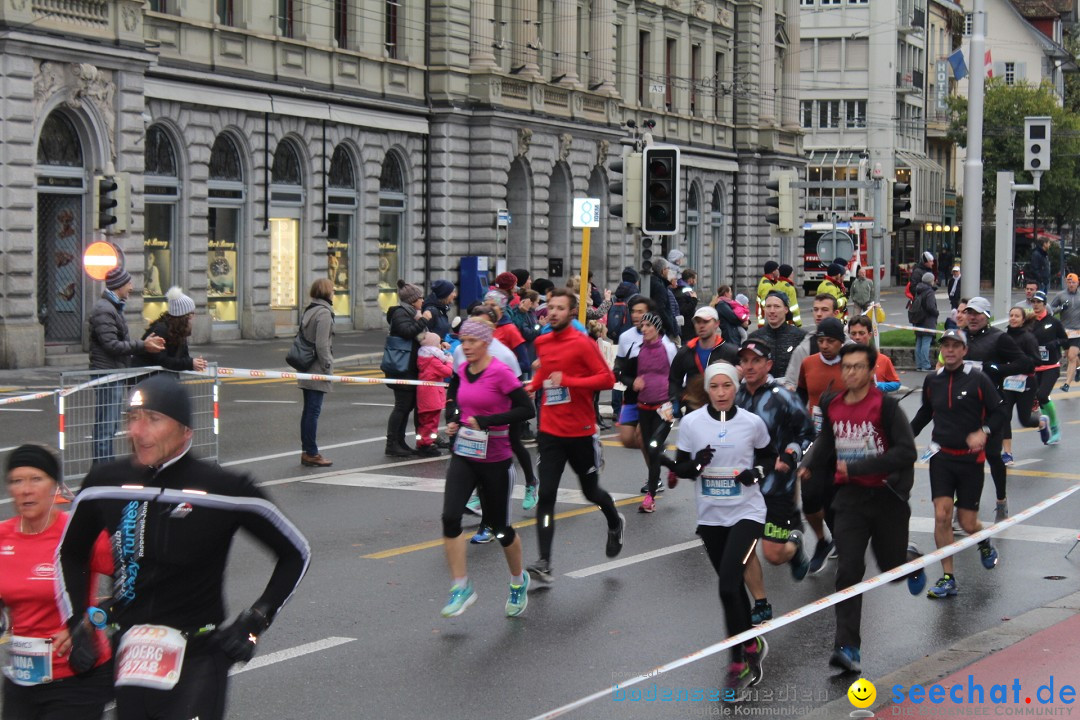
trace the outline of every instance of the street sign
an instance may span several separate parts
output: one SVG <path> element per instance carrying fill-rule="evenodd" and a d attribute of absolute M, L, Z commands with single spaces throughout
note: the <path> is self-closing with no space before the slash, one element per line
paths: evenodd
<path fill-rule="evenodd" d="M 85 251 L 83 261 L 84 270 L 90 278 L 101 281 L 105 279 L 108 272 L 120 265 L 120 258 L 118 250 L 112 243 L 104 241 L 97 241 L 90 244 Z"/>
<path fill-rule="evenodd" d="M 508 227 L 512 222 L 512 216 L 508 209 L 504 208 L 499 208 L 497 211 L 497 227 Z"/>
<path fill-rule="evenodd" d="M 575 198 L 573 202 L 572 222 L 572 226 L 576 228 L 598 228 L 600 224 L 600 200 L 595 198 Z"/>

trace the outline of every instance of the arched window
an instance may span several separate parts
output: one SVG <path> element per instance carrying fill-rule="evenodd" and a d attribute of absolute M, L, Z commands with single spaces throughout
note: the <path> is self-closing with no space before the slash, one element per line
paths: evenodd
<path fill-rule="evenodd" d="M 402 269 L 401 257 L 405 257 L 404 234 L 406 202 L 404 172 L 401 162 L 395 153 L 389 153 L 384 161 L 380 176 L 379 203 L 379 261 L 378 300 L 380 308 L 385 311 L 397 303 L 396 290 L 396 281 L 401 277 Z"/>
<path fill-rule="evenodd" d="M 279 143 L 274 153 L 271 171 L 269 232 L 270 230 L 270 305 L 275 314 L 275 325 L 287 329 L 299 323 L 301 222 L 303 207 L 303 173 L 299 151 L 292 140 L 286 139 Z"/>
<path fill-rule="evenodd" d="M 698 189 L 696 184 L 691 184 L 689 189 L 686 208 L 686 222 L 687 258 L 685 267 L 696 269 L 700 267 L 701 256 L 700 258 L 701 220 L 699 208 L 700 204 Z"/>
<path fill-rule="evenodd" d="M 271 184 L 302 185 L 302 179 L 300 161 L 295 147 L 291 141 L 285 141 L 279 144 L 274 154 L 271 172 Z"/>
<path fill-rule="evenodd" d="M 733 279 L 728 277 L 726 228 L 726 219 L 724 211 L 724 197 L 721 186 L 718 184 L 714 189 L 712 197 L 712 204 L 710 220 L 712 254 L 712 270 L 713 274 L 711 285 L 715 287 L 721 284 L 730 284 Z"/>
<path fill-rule="evenodd" d="M 45 121 L 42 127 L 37 152 L 37 161 L 39 165 L 74 167 L 83 167 L 83 156 L 81 143 L 77 133 L 70 119 L 60 112 L 53 112 Z"/>
<path fill-rule="evenodd" d="M 213 320 L 220 323 L 236 323 L 238 319 L 239 290 L 238 286 L 240 253 L 243 234 L 244 208 L 246 198 L 243 171 L 239 150 L 231 137 L 223 133 L 216 138 L 211 150 L 208 185 L 208 248 L 207 252 L 208 296 L 208 311 Z"/>
<path fill-rule="evenodd" d="M 334 149 L 329 168 L 327 200 L 327 274 L 334 284 L 334 311 L 337 318 L 348 318 L 351 313 L 351 293 L 353 270 L 351 263 L 358 201 L 353 157 L 344 146 L 339 145 Z"/>
<path fill-rule="evenodd" d="M 178 281 L 173 260 L 176 255 L 177 225 L 177 206 L 180 185 L 175 148 L 167 132 L 159 125 L 151 125 L 146 131 L 144 157 L 145 184 L 144 189 L 144 251 L 143 318 L 149 325 L 168 308 L 164 294 L 172 284 Z"/>

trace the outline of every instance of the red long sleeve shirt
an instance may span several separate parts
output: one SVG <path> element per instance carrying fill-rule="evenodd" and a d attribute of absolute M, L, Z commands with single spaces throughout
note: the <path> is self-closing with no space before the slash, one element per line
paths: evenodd
<path fill-rule="evenodd" d="M 559 437 L 584 437 L 592 435 L 597 431 L 593 399 L 594 392 L 612 388 L 615 382 L 615 378 L 594 341 L 569 325 L 564 329 L 539 336 L 534 342 L 540 366 L 529 387 L 541 395 L 540 431 Z M 550 374 L 557 371 L 562 373 L 561 386 L 569 390 L 569 402 L 549 404 L 548 390 L 544 388 L 544 382 Z M 551 396 L 558 396 L 557 389 Z"/>

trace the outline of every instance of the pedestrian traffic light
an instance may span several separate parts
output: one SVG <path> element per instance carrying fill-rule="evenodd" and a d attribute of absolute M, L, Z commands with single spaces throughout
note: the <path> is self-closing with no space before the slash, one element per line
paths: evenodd
<path fill-rule="evenodd" d="M 773 171 L 765 187 L 776 194 L 767 198 L 766 205 L 778 211 L 766 214 L 766 222 L 776 226 L 777 231 L 781 233 L 792 233 L 796 228 L 796 219 L 797 215 L 794 190 L 790 183 L 795 182 L 797 175 L 793 170 Z"/>
<path fill-rule="evenodd" d="M 909 211 L 912 207 L 909 198 L 911 191 L 911 184 L 894 180 L 889 180 L 889 195 L 886 204 L 886 219 L 885 228 L 887 233 L 897 231 L 911 224 L 911 220 L 901 216 L 901 213 Z"/>
<path fill-rule="evenodd" d="M 93 205 L 95 209 L 94 229 L 109 231 L 118 221 L 115 210 L 118 206 L 118 200 L 115 194 L 119 187 L 115 177 L 109 176 L 95 176 L 93 188 Z"/>
<path fill-rule="evenodd" d="M 679 205 L 680 152 L 677 147 L 665 145 L 651 145 L 645 147 L 643 155 L 643 178 L 642 193 L 643 201 L 642 232 L 651 235 L 664 235 L 677 234 L 679 230 Z"/>
<path fill-rule="evenodd" d="M 1025 117 L 1024 165 L 1024 169 L 1033 173 L 1041 173 L 1050 169 L 1051 160 L 1050 151 L 1051 129 L 1051 117 Z"/>
<path fill-rule="evenodd" d="M 626 225 L 633 226 L 641 224 L 642 158 L 642 153 L 631 153 L 625 157 L 621 156 L 611 161 L 608 167 L 613 179 L 609 186 L 609 216 L 619 218 L 623 218 Z M 624 203 L 614 202 L 619 195 L 623 197 Z"/>
<path fill-rule="evenodd" d="M 653 245 L 654 241 L 652 237 L 643 234 L 641 237 L 641 252 L 642 262 L 641 267 L 642 273 L 648 274 L 652 272 L 653 266 L 652 260 L 653 254 Z"/>

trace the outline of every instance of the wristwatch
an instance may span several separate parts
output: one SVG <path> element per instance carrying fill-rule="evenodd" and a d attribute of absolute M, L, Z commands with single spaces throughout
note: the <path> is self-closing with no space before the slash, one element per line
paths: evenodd
<path fill-rule="evenodd" d="M 991 429 L 988 425 L 984 425 L 980 428 L 985 434 L 990 435 L 991 433 Z"/>

